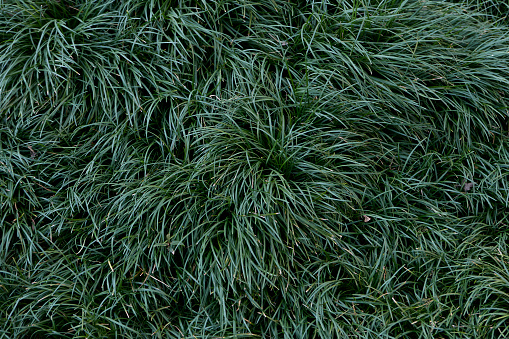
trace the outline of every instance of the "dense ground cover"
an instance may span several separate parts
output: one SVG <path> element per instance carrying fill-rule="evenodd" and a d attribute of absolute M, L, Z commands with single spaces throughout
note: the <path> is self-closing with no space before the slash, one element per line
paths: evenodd
<path fill-rule="evenodd" d="M 503 1 L 303 0 L 164 1 L 160 0 L 0 0 L 0 338 L 59 337 L 94 338 L 184 337 L 345 338 L 509 338 L 509 148 L 508 90 L 509 80 L 509 8 Z"/>

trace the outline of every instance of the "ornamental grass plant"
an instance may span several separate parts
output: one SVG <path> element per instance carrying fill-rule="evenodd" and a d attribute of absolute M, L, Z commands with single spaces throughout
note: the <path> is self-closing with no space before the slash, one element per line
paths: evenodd
<path fill-rule="evenodd" d="M 509 6 L 506 0 L 266 0 L 0 0 L 0 338 L 509 338 Z"/>

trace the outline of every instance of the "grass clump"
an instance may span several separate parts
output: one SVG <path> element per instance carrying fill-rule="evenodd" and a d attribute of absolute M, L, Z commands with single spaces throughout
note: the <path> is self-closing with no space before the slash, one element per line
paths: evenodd
<path fill-rule="evenodd" d="M 138 337 L 397 338 L 499 338 L 509 336 L 508 272 L 509 136 L 508 113 L 509 57 L 508 8 L 503 2 L 462 0 L 450 1 L 357 0 L 317 1 L 190 1 L 0 0 L 0 338 L 41 337 Z"/>

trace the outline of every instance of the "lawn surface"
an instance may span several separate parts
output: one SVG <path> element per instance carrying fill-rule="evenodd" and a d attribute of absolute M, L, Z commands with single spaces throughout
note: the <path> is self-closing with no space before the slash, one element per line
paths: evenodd
<path fill-rule="evenodd" d="M 0 338 L 461 338 L 509 338 L 509 7 L 507 1 L 307 0 L 180 0 L 0 0 Z"/>

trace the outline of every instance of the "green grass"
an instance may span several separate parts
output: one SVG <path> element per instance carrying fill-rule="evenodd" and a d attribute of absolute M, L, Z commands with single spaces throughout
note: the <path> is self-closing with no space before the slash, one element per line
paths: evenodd
<path fill-rule="evenodd" d="M 174 1 L 153 0 L 0 0 L 0 338 L 249 338 L 509 338 L 509 106 L 509 6 L 506 1 L 378 0 L 270 0 Z"/>

